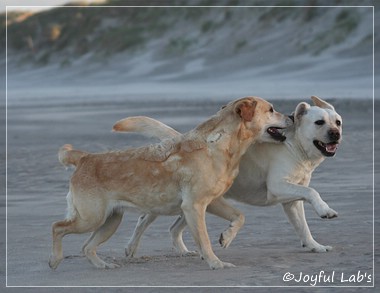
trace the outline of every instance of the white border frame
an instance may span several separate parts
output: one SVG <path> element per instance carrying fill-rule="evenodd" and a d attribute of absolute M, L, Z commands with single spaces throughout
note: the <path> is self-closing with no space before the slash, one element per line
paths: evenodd
<path fill-rule="evenodd" d="M 269 286 L 82 286 L 12 286 L 8 286 L 8 172 L 7 174 L 8 168 L 8 114 L 7 110 L 8 108 L 8 80 L 7 76 L 8 70 L 8 26 L 6 26 L 6 87 L 6 100 L 5 104 L 6 110 L 6 144 L 5 148 L 6 154 L 6 172 L 5 176 L 6 200 L 6 275 L 6 288 L 374 288 L 375 286 L 375 211 L 375 153 L 375 137 L 374 133 L 375 111 L 375 65 L 374 61 L 375 47 L 375 9 L 374 5 L 370 6 L 347 6 L 343 5 L 339 6 L 259 6 L 169 6 L 165 5 L 161 6 L 103 6 L 99 5 L 93 6 L 65 6 L 61 5 L 53 6 L 41 6 L 37 5 L 19 6 L 6 5 L 6 22 L 8 18 L 8 8 L 47 7 L 45 8 L 52 9 L 61 7 L 68 8 L 111 8 L 126 7 L 137 8 L 141 7 L 158 8 L 178 8 L 182 7 L 187 8 L 245 8 L 256 7 L 297 8 L 310 7 L 335 8 L 339 7 L 352 8 L 358 8 L 363 7 L 368 8 L 372 8 L 373 27 L 372 28 L 372 56 L 373 62 L 372 75 L 372 90 L 373 94 L 372 99 L 372 128 L 373 132 L 372 143 L 373 152 L 372 167 L 372 188 L 373 196 L 372 200 L 373 208 L 372 213 L 373 245 L 372 249 L 373 255 L 373 261 L 372 276 L 373 280 L 372 285 L 366 286 L 349 286 L 339 285 L 333 286 L 329 285 L 325 286 L 318 285 L 314 286 L 309 285 Z"/>

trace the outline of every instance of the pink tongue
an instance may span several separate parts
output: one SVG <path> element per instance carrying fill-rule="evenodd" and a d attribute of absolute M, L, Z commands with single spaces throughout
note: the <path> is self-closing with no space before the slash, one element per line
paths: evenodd
<path fill-rule="evenodd" d="M 329 152 L 335 152 L 337 148 L 337 144 L 327 144 L 326 146 L 326 150 Z"/>

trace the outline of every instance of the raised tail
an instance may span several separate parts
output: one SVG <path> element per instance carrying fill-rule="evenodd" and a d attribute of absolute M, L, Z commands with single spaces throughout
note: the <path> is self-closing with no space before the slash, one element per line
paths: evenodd
<path fill-rule="evenodd" d="M 87 153 L 82 151 L 77 150 L 73 150 L 73 149 L 72 145 L 68 144 L 66 144 L 60 148 L 58 154 L 58 158 L 61 164 L 65 166 L 73 165 L 76 166 L 81 158 L 86 155 L 87 155 Z"/>
<path fill-rule="evenodd" d="M 113 131 L 118 132 L 132 132 L 139 133 L 146 136 L 151 137 L 157 138 L 163 140 L 169 138 L 173 138 L 178 136 L 182 134 L 165 124 L 155 119 L 144 116 L 134 116 L 136 117 L 131 117 L 120 120 L 113 125 Z"/>

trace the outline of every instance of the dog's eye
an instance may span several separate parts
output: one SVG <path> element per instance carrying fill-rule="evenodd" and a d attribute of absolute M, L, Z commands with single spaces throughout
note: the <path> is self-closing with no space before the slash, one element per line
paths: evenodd
<path fill-rule="evenodd" d="M 325 121 L 323 120 L 319 120 L 315 121 L 315 124 L 318 125 L 324 125 L 325 123 Z"/>
<path fill-rule="evenodd" d="M 337 126 L 341 126 L 341 121 L 340 120 L 336 120 L 336 124 Z"/>
<path fill-rule="evenodd" d="M 269 111 L 272 113 L 274 112 L 274 110 L 272 106 Z"/>

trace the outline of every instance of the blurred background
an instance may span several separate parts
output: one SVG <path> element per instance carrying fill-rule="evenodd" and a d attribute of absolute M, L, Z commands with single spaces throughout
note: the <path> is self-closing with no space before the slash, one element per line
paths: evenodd
<path fill-rule="evenodd" d="M 274 99 L 308 97 L 313 94 L 325 97 L 362 98 L 372 98 L 373 50 L 373 7 L 354 7 L 358 1 L 325 1 L 321 0 L 297 1 L 288 0 L 278 1 L 191 1 L 192 5 L 204 6 L 217 4 L 221 6 L 252 5 L 256 7 L 156 7 L 160 5 L 184 6 L 188 1 L 84 1 L 73 3 L 65 1 L 7 1 L 6 5 L 22 5 L 8 7 L 8 18 L 4 10 L 0 16 L 1 29 L 0 42 L 5 43 L 7 26 L 7 58 L 9 103 L 42 96 L 69 97 L 71 93 L 96 96 L 142 93 L 153 94 L 158 98 L 173 97 L 192 98 L 209 96 L 216 99 L 246 95 L 256 95 Z M 372 1 L 361 1 L 359 5 L 372 5 Z M 125 5 L 140 5 L 146 7 L 114 7 Z M 379 44 L 379 34 L 374 39 L 376 48 Z M 2 57 L 0 65 L 5 67 L 6 60 Z M 34 5 L 49 5 L 46 7 L 30 7 Z M 52 5 L 64 5 L 64 7 L 52 7 Z M 295 7 L 302 4 L 310 7 Z M 258 7 L 271 4 L 271 7 Z"/>

